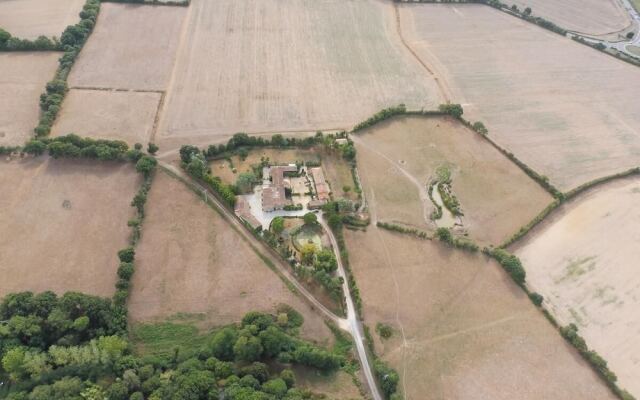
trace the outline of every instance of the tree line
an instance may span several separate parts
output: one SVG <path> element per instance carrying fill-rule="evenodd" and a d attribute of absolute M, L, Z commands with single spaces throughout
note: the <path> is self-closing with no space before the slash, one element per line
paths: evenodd
<path fill-rule="evenodd" d="M 156 400 L 193 399 L 232 399 L 290 400 L 317 399 L 316 395 L 306 390 L 297 388 L 292 366 L 305 365 L 323 372 L 336 371 L 347 362 L 342 355 L 316 346 L 297 337 L 297 333 L 303 322 L 302 316 L 289 307 L 275 315 L 257 312 L 247 313 L 239 324 L 230 325 L 209 334 L 203 344 L 187 354 L 175 352 L 169 356 L 136 356 L 124 333 L 113 327 L 109 318 L 112 311 L 109 300 L 77 293 L 68 293 L 60 297 L 50 292 L 36 294 L 25 292 L 6 296 L 0 305 L 0 316 L 9 322 L 0 325 L 0 379 L 7 380 L 0 390 L 2 397 L 12 400 L 80 400 L 84 399 L 101 400 L 152 399 Z"/>
<path fill-rule="evenodd" d="M 96 23 L 100 7 L 100 0 L 86 0 L 82 10 L 79 14 L 80 20 L 77 24 L 68 26 L 62 34 L 58 43 L 54 40 L 57 45 L 56 50 L 60 50 L 65 51 L 59 61 L 59 65 L 53 80 L 48 83 L 45 91 L 40 98 L 41 113 L 38 125 L 34 130 L 38 137 L 48 135 L 60 109 L 62 101 L 68 90 L 66 81 L 69 73 L 82 48 L 92 31 Z"/>
<path fill-rule="evenodd" d="M 0 51 L 59 51 L 63 50 L 62 45 L 56 37 L 52 38 L 49 38 L 45 36 L 38 36 L 35 40 L 21 39 L 13 36 L 7 31 L 1 28 L 0 29 Z"/>

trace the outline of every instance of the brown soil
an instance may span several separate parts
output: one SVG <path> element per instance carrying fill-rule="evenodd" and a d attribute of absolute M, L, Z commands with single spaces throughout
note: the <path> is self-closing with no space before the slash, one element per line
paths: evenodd
<path fill-rule="evenodd" d="M 40 109 L 39 104 L 39 96 L 44 90 L 46 82 L 52 79 L 58 64 L 57 61 L 61 54 L 56 52 L 6 52 L 0 54 L 0 146 L 7 145 L 15 146 L 24 144 L 27 139 L 33 135 L 33 129 L 37 126 Z"/>
<path fill-rule="evenodd" d="M 640 220 L 640 178 L 622 180 L 593 189 L 555 212 L 527 236 L 527 239 L 514 248 L 527 270 L 527 280 L 531 289 L 543 294 L 546 300 L 545 304 L 562 325 L 575 323 L 590 347 L 594 349 L 608 361 L 610 367 L 618 377 L 620 385 L 636 396 L 640 396 L 640 343 L 636 340 L 640 324 L 637 311 L 640 304 L 637 294 L 640 287 L 640 269 L 637 261 L 640 257 L 640 235 L 638 231 Z"/>
<path fill-rule="evenodd" d="M 492 137 L 541 174 L 546 175 L 562 190 L 568 190 L 590 180 L 637 166 L 640 155 L 640 112 L 637 94 L 640 90 L 640 69 L 532 24 L 483 5 L 400 5 L 404 32 L 409 42 L 423 60 L 431 65 L 453 93 L 453 101 L 464 105 L 466 119 L 484 121 Z"/>
<path fill-rule="evenodd" d="M 373 329 L 378 321 L 391 325 L 395 332 L 391 339 L 381 343 L 375 334 L 378 353 L 401 373 L 400 387 L 408 400 L 543 399 L 615 399 L 607 387 L 571 346 L 567 344 L 527 297 L 496 264 L 480 255 L 473 255 L 444 247 L 442 243 L 420 240 L 370 227 L 366 232 L 345 231 L 351 262 L 363 299 L 365 323 Z"/>
<path fill-rule="evenodd" d="M 45 157 L 40 158 L 0 162 L 0 187 L 4 188 L 0 201 L 0 274 L 0 297 L 12 292 L 27 290 L 36 291 L 52 290 L 58 293 L 73 290 L 101 296 L 109 296 L 114 292 L 118 265 L 117 250 L 127 246 L 130 232 L 127 222 L 134 214 L 130 203 L 140 183 L 139 177 L 131 165 L 124 164 L 55 160 Z"/>
<path fill-rule="evenodd" d="M 130 317 L 136 322 L 162 319 L 177 313 L 200 313 L 205 315 L 205 324 L 211 327 L 236 322 L 248 311 L 256 310 L 273 312 L 278 304 L 288 304 L 303 314 L 305 318 L 302 335 L 318 342 L 329 342 L 333 336 L 320 317 L 304 302 L 288 289 L 282 281 L 256 254 L 252 249 L 217 212 L 211 209 L 182 183 L 161 172 L 156 177 L 148 198 L 146 218 L 144 224 L 142 238 L 137 249 L 137 269 L 133 279 L 133 291 L 129 303 Z"/>
<path fill-rule="evenodd" d="M 406 176 L 398 171 L 400 167 L 413 177 L 425 192 L 430 180 L 436 177 L 437 168 L 446 164 L 451 172 L 453 192 L 459 200 L 464 214 L 463 223 L 472 238 L 484 244 L 498 244 L 539 213 L 552 199 L 550 195 L 482 137 L 455 120 L 441 117 L 404 117 L 385 122 L 358 134 L 356 138 L 359 167 L 369 205 L 378 220 L 416 226 L 423 229 L 435 227 L 428 217 L 434 209 L 433 203 L 426 196 L 421 203 L 416 183 L 412 185 Z"/>
<path fill-rule="evenodd" d="M 172 70 L 180 36 L 181 26 L 188 8 L 143 5 L 103 3 L 96 26 L 75 64 L 69 77 L 69 86 L 74 87 L 95 87 L 121 89 L 154 90 L 164 90 L 168 83 Z"/>
<path fill-rule="evenodd" d="M 67 26 L 75 24 L 80 20 L 78 14 L 81 10 L 85 0 L 5 0 L 0 2 L 0 26 L 14 36 L 23 39 L 35 39 L 39 36 L 43 35 L 49 37 L 55 36 L 59 38 Z"/>
<path fill-rule="evenodd" d="M 96 138 L 117 139 L 122 140 L 130 144 L 139 143 L 145 144 L 150 141 L 154 120 L 161 94 L 157 93 L 123 92 L 96 90 L 70 90 L 65 99 L 60 113 L 52 129 L 52 136 L 58 136 L 70 133 Z"/>

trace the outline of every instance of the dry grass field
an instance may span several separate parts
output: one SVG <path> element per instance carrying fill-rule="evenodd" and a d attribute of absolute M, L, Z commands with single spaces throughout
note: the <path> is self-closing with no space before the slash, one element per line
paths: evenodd
<path fill-rule="evenodd" d="M 595 178 L 637 166 L 640 155 L 640 103 L 636 100 L 640 88 L 640 69 L 536 26 L 483 5 L 423 5 L 400 5 L 402 26 L 408 41 L 424 61 L 431 65 L 453 94 L 454 101 L 465 105 L 465 117 L 483 121 L 494 138 L 537 171 L 548 176 L 554 184 L 565 190 Z"/>
<path fill-rule="evenodd" d="M 638 293 L 640 289 L 640 230 L 640 178 L 622 180 L 593 190 L 564 206 L 531 233 L 523 243 L 517 245 L 516 251 L 526 268 L 529 285 L 545 297 L 547 306 L 563 325 L 575 323 L 590 347 L 594 349 L 608 361 L 611 368 L 618 376 L 620 385 L 636 396 L 640 396 L 640 343 L 638 337 L 640 322 L 638 311 L 640 300 Z"/>
<path fill-rule="evenodd" d="M 154 181 L 147 203 L 147 211 L 141 240 L 137 249 L 137 268 L 132 281 L 133 289 L 129 304 L 130 317 L 136 322 L 158 320 L 179 313 L 204 314 L 204 326 L 211 327 L 236 322 L 248 311 L 257 310 L 273 312 L 279 304 L 288 304 L 303 314 L 305 319 L 301 335 L 319 342 L 329 341 L 332 335 L 322 320 L 309 306 L 290 291 L 276 274 L 264 263 L 219 214 L 210 208 L 182 183 L 159 171 Z"/>
<path fill-rule="evenodd" d="M 539 16 L 551 21 L 565 29 L 592 35 L 601 35 L 621 30 L 631 24 L 630 18 L 619 0 L 565 0 L 561 1 L 555 0 L 514 0 L 508 3 L 517 5 L 522 10 L 530 6 L 533 16 Z"/>
<path fill-rule="evenodd" d="M 352 377 L 344 371 L 338 371 L 337 373 L 327 376 L 321 374 L 316 370 L 303 367 L 295 367 L 294 371 L 296 375 L 296 387 L 302 387 L 317 393 L 321 393 L 325 395 L 327 400 L 362 400 L 363 398 L 358 389 L 353 382 Z"/>
<path fill-rule="evenodd" d="M 394 10 L 391 3 L 378 0 L 357 1 L 351 0 L 309 1 L 295 0 L 227 0 L 213 1 L 195 0 L 190 7 L 186 35 L 180 49 L 172 86 L 169 90 L 159 134 L 165 139 L 180 137 L 194 139 L 200 136 L 220 138 L 239 131 L 253 132 L 276 131 L 313 131 L 317 129 L 348 128 L 382 108 L 404 102 L 410 107 L 433 107 L 441 102 L 435 82 L 402 45 L 396 31 Z"/>
<path fill-rule="evenodd" d="M 131 145 L 137 142 L 145 144 L 149 142 L 161 94 L 145 92 L 128 92 L 97 90 L 80 90 L 72 89 L 66 96 L 60 113 L 52 129 L 51 136 L 58 136 L 73 133 L 83 136 L 124 140 Z"/>
<path fill-rule="evenodd" d="M 0 145 L 22 145 L 33 133 L 33 129 L 37 125 L 40 110 L 39 105 L 39 96 L 44 90 L 46 82 L 52 79 L 58 64 L 57 60 L 61 54 L 54 52 L 38 52 L 34 53 L 16 52 L 0 53 Z"/>
<path fill-rule="evenodd" d="M 24 39 L 34 39 L 41 35 L 49 37 L 55 36 L 59 38 L 66 27 L 77 23 L 80 19 L 78 15 L 82 8 L 85 0 L 2 0 L 0 3 L 0 26 L 16 37 Z"/>
<path fill-rule="evenodd" d="M 432 202 L 426 195 L 426 188 L 429 181 L 436 176 L 436 168 L 447 165 L 452 173 L 453 189 L 461 204 L 464 215 L 463 222 L 471 237 L 480 242 L 498 244 L 535 216 L 552 201 L 552 197 L 508 159 L 481 137 L 454 119 L 437 117 L 403 117 L 390 120 L 352 136 L 357 144 L 359 167 L 366 191 L 365 195 L 379 220 L 392 220 L 422 227 L 434 226 L 428 219 L 434 208 Z M 397 184 L 401 180 L 414 184 L 409 186 Z M 400 168 L 414 180 L 399 172 Z M 419 185 L 422 192 L 422 203 L 418 190 Z M 412 191 L 412 195 L 407 195 L 406 190 Z"/>
<path fill-rule="evenodd" d="M 109 296 L 114 292 L 118 265 L 117 251 L 127 245 L 130 231 L 126 224 L 135 212 L 130 203 L 139 185 L 139 176 L 131 165 L 57 160 L 42 158 L 0 162 L 0 185 L 3 189 L 0 201 L 0 297 L 11 292 L 27 290 L 37 291 L 52 290 L 60 294 L 69 290 L 80 291 L 96 295 Z"/>
<path fill-rule="evenodd" d="M 169 7 L 159 6 L 105 3 L 101 5 L 101 9 L 96 27 L 75 64 L 69 77 L 69 86 L 74 87 L 95 87 L 121 89 L 154 90 L 164 90 L 168 83 L 173 67 L 183 21 L 187 11 L 186 7 Z"/>
<path fill-rule="evenodd" d="M 395 334 L 387 341 L 381 343 L 375 333 L 377 352 L 395 368 L 401 376 L 400 385 L 407 400 L 503 400 L 568 399 L 599 400 L 615 398 L 606 386 L 570 345 L 566 343 L 526 296 L 497 265 L 480 256 L 450 249 L 436 242 L 424 241 L 370 227 L 364 232 L 345 232 L 351 262 L 363 299 L 365 322 L 373 329 L 378 321 L 391 325 Z"/>

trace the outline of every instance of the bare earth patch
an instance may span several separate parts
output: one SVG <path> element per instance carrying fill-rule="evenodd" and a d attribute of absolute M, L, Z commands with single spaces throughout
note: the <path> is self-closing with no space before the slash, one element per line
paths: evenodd
<path fill-rule="evenodd" d="M 420 240 L 370 227 L 364 232 L 345 232 L 352 266 L 363 298 L 365 323 L 373 329 L 378 321 L 392 326 L 395 332 L 391 339 L 381 343 L 375 332 L 377 352 L 401 373 L 400 387 L 408 400 L 482 400 L 589 399 L 598 400 L 615 398 L 603 382 L 537 310 L 526 296 L 496 264 L 480 255 L 473 255 L 447 248 L 439 243 Z"/>
<path fill-rule="evenodd" d="M 636 100 L 640 88 L 640 69 L 487 6 L 477 5 L 421 5 L 400 5 L 402 25 L 409 42 L 423 60 L 432 66 L 452 91 L 454 101 L 464 104 L 467 119 L 484 121 L 492 137 L 541 174 L 545 174 L 562 190 L 570 189 L 587 181 L 637 166 L 640 155 L 640 103 Z"/>
<path fill-rule="evenodd" d="M 404 102 L 410 107 L 432 107 L 441 102 L 436 83 L 403 47 L 397 34 L 392 3 L 377 1 L 368 1 L 234 0 L 207 1 L 197 0 L 192 2 L 187 20 L 187 32 L 180 50 L 159 133 L 165 139 L 180 137 L 193 139 L 202 136 L 221 138 L 237 132 L 308 131 L 348 128 L 382 108 Z"/>
<path fill-rule="evenodd" d="M 39 96 L 44 91 L 46 82 L 52 79 L 58 64 L 57 61 L 61 54 L 56 52 L 6 52 L 0 54 L 0 145 L 22 145 L 33 133 L 33 129 L 37 126 L 40 109 L 39 104 Z"/>
<path fill-rule="evenodd" d="M 69 86 L 74 87 L 95 87 L 121 89 L 154 90 L 165 90 L 171 74 L 179 41 L 182 22 L 187 11 L 185 7 L 175 7 L 106 3 L 102 5 L 96 26 L 75 64 L 69 77 Z"/>
<path fill-rule="evenodd" d="M 137 142 L 143 144 L 149 142 L 161 94 L 145 92 L 131 92 L 96 90 L 82 90 L 72 89 L 66 96 L 60 113 L 52 129 L 52 136 L 58 136 L 70 133 L 97 138 L 120 139 L 132 145 Z"/>
<path fill-rule="evenodd" d="M 471 237 L 480 242 L 498 244 L 530 220 L 552 201 L 552 197 L 508 159 L 483 138 L 460 123 L 450 118 L 432 117 L 403 117 L 390 120 L 353 136 L 357 146 L 360 173 L 367 189 L 365 193 L 379 220 L 423 227 L 435 227 L 428 217 L 434 209 L 433 202 L 423 193 L 423 202 L 418 195 L 418 184 L 425 193 L 429 181 L 437 176 L 435 171 L 441 166 L 446 166 L 451 172 L 453 192 L 459 200 L 464 213 L 463 222 Z M 411 175 L 415 180 L 412 185 L 408 186 L 411 181 L 405 174 Z M 406 174 L 400 173 L 401 168 Z"/>
<path fill-rule="evenodd" d="M 246 312 L 255 310 L 273 312 L 278 304 L 288 304 L 303 314 L 305 319 L 301 335 L 319 342 L 329 342 L 332 335 L 322 320 L 313 310 L 286 287 L 282 281 L 255 253 L 219 214 L 210 208 L 181 182 L 159 171 L 156 176 L 148 199 L 142 237 L 137 249 L 136 268 L 132 283 L 133 289 L 129 304 L 130 317 L 136 322 L 159 320 L 178 313 L 205 314 L 204 324 L 208 327 L 217 326 L 239 321 Z"/>
<path fill-rule="evenodd" d="M 0 2 L 0 27 L 6 30 L 14 36 L 23 39 L 34 39 L 42 35 L 49 37 L 55 36 L 59 38 L 67 26 L 75 24 L 80 20 L 79 15 L 85 0 L 4 0 Z"/>
<path fill-rule="evenodd" d="M 530 6 L 533 16 L 539 16 L 551 21 L 565 29 L 592 35 L 601 35 L 621 30 L 631 24 L 629 16 L 623 7 L 620 1 L 612 0 L 565 0 L 561 1 L 553 0 L 514 0 L 508 4 L 516 4 L 521 11 Z"/>
<path fill-rule="evenodd" d="M 139 177 L 131 165 L 123 164 L 57 160 L 42 158 L 0 162 L 0 186 L 4 189 L 0 201 L 0 276 L 0 297 L 12 292 L 28 290 L 35 291 L 53 290 L 58 293 L 72 290 L 109 297 L 115 289 L 116 273 L 118 266 L 117 250 L 127 246 L 130 230 L 126 223 L 134 214 L 130 203 L 139 185 Z"/>
<path fill-rule="evenodd" d="M 516 251 L 527 271 L 527 279 L 531 288 L 544 295 L 547 306 L 563 325 L 575 323 L 588 345 L 604 357 L 618 377 L 621 386 L 636 396 L 640 396 L 640 344 L 637 339 L 640 326 L 638 316 L 640 281 L 640 231 L 640 179 L 624 179 L 593 190 L 575 201 L 565 205 L 541 225 L 529 234 L 527 240 L 517 245 Z"/>

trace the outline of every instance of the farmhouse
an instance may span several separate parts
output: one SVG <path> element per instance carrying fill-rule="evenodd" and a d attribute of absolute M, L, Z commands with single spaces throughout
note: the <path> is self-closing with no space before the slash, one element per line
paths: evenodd
<path fill-rule="evenodd" d="M 327 182 L 326 182 L 322 168 L 318 167 L 310 168 L 310 172 L 313 179 L 316 191 L 317 199 L 321 201 L 330 201 L 330 188 Z"/>
<path fill-rule="evenodd" d="M 262 225 L 251 212 L 251 208 L 249 203 L 244 196 L 237 196 L 236 202 L 234 211 L 237 216 L 242 220 L 248 224 L 251 228 L 258 231 L 262 229 Z"/>
<path fill-rule="evenodd" d="M 286 198 L 285 188 L 286 184 L 284 177 L 284 173 L 294 173 L 298 170 L 296 165 L 288 165 L 286 166 L 276 166 L 264 169 L 263 176 L 264 181 L 262 193 L 262 208 L 264 212 L 268 212 L 282 209 L 286 206 L 292 204 L 291 200 Z"/>

